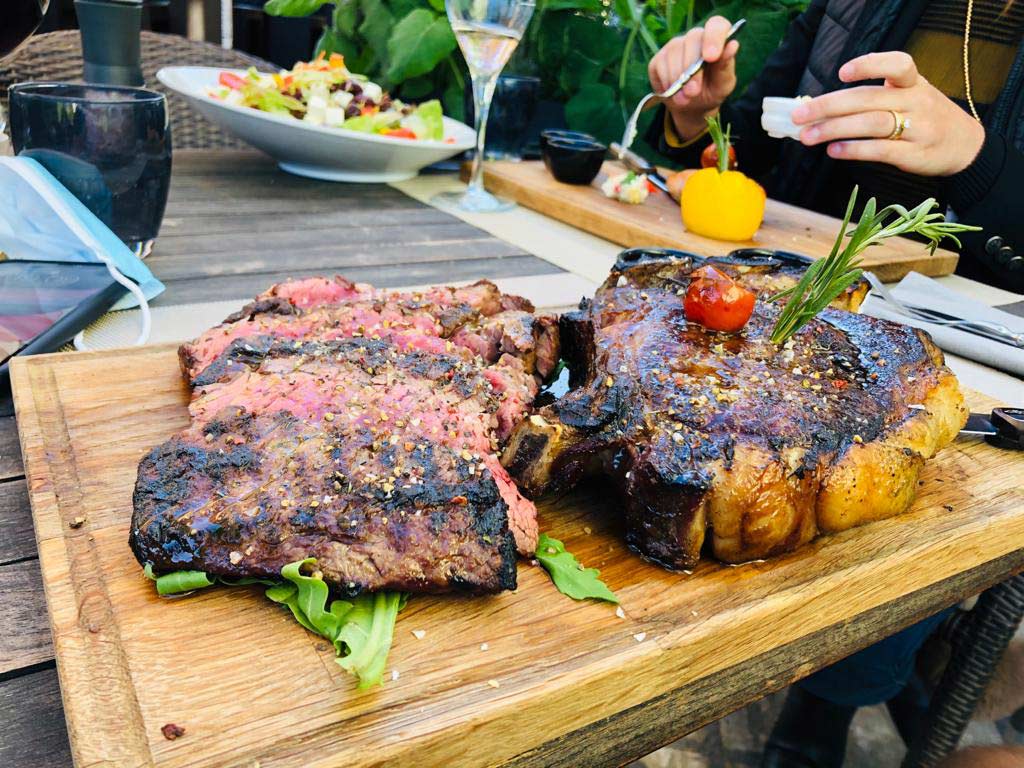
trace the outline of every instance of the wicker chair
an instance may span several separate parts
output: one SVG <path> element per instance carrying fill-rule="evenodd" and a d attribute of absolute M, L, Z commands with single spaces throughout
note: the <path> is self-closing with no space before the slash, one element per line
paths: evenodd
<path fill-rule="evenodd" d="M 208 122 L 193 110 L 184 98 L 168 90 L 156 80 L 155 73 L 160 67 L 178 65 L 199 65 L 233 68 L 254 66 L 263 71 L 278 71 L 276 65 L 241 52 L 225 49 L 210 43 L 193 41 L 177 36 L 142 31 L 141 36 L 141 64 L 147 87 L 167 95 L 174 148 L 239 148 L 247 145 Z M 79 31 L 59 31 L 32 37 L 11 60 L 0 63 L 0 103 L 6 108 L 8 86 L 25 81 L 81 81 L 83 64 Z"/>

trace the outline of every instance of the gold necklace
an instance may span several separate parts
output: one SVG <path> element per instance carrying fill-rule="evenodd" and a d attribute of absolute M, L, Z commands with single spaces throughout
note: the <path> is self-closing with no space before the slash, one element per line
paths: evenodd
<path fill-rule="evenodd" d="M 967 7 L 963 48 L 963 62 L 964 76 L 966 99 L 971 113 L 978 122 L 982 121 L 976 109 L 973 98 L 972 91 L 970 73 L 969 50 L 970 33 L 974 0 L 967 0 Z"/>

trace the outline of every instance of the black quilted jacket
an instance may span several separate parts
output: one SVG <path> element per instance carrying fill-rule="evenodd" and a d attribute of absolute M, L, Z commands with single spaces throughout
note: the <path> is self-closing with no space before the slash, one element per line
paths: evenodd
<path fill-rule="evenodd" d="M 841 164 L 825 155 L 824 146 L 808 148 L 795 141 L 770 139 L 760 126 L 761 104 L 763 96 L 815 95 L 845 87 L 836 76 L 840 65 L 867 52 L 902 49 L 927 6 L 927 0 L 813 0 L 805 12 L 792 22 L 781 45 L 740 98 L 722 107 L 723 121 L 731 124 L 744 171 L 760 180 L 773 198 L 840 216 L 850 192 L 850 182 Z M 1024 46 L 1018 53 L 998 100 L 985 112 L 986 141 L 972 165 L 943 182 L 946 201 L 961 221 L 983 227 L 983 232 L 962 235 L 963 247 L 959 273 L 1010 290 L 1024 293 L 1024 197 L 1018 185 L 1024 183 L 1024 121 L 1021 116 L 1024 93 Z M 702 141 L 686 149 L 673 149 L 664 142 L 661 118 L 653 122 L 649 139 L 665 154 L 687 166 L 698 166 Z"/>

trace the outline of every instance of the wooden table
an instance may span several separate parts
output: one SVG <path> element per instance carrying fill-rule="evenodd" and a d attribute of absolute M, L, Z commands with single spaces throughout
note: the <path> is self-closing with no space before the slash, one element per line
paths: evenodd
<path fill-rule="evenodd" d="M 360 187 L 313 182 L 280 174 L 264 160 L 252 159 L 243 167 L 218 154 L 178 154 L 164 230 L 149 264 L 169 289 L 156 303 L 163 306 L 250 296 L 283 276 L 338 272 L 382 285 L 403 285 L 476 278 L 537 275 L 546 280 L 563 270 L 386 187 Z M 517 764 L 615 764 L 640 756 L 713 719 L 1000 580 L 1024 567 L 1024 552 L 1017 551 L 908 594 L 741 664 L 706 677 L 700 685 L 663 696 L 575 732 L 572 741 L 550 742 L 518 758 Z M 0 419 L 0 627 L 0 766 L 62 766 L 70 760 L 15 426 L 12 418 Z"/>

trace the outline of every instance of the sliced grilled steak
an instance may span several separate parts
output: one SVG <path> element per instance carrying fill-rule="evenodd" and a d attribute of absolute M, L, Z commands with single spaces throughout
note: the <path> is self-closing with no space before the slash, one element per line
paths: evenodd
<path fill-rule="evenodd" d="M 442 287 L 414 293 L 382 290 L 336 277 L 308 279 L 277 284 L 222 323 L 179 349 L 183 371 L 191 383 L 235 339 L 264 335 L 301 340 L 326 340 L 355 337 L 394 338 L 403 345 L 419 346 L 422 339 L 449 339 L 482 355 L 485 362 L 494 363 L 505 352 L 521 358 L 529 371 L 545 378 L 554 370 L 559 358 L 558 338 L 555 317 L 531 315 L 534 308 L 526 299 L 501 294 L 493 283 L 483 281 L 461 288 Z"/>
<path fill-rule="evenodd" d="M 957 382 L 928 336 L 915 329 L 829 308 L 780 348 L 768 340 L 779 307 L 759 300 L 749 324 L 739 334 L 716 334 L 686 320 L 682 304 L 691 270 L 707 262 L 699 257 L 664 252 L 620 261 L 593 300 L 562 319 L 562 341 L 575 389 L 518 426 L 502 460 L 528 496 L 572 485 L 587 472 L 606 472 L 622 491 L 628 542 L 640 553 L 671 568 L 688 568 L 696 564 L 707 537 L 714 556 L 733 563 L 789 551 L 818 535 L 904 512 L 912 501 L 921 465 L 955 436 L 967 416 Z M 775 292 L 793 281 L 761 264 L 758 268 L 728 270 L 757 291 Z"/>
<path fill-rule="evenodd" d="M 470 351 L 435 338 L 416 338 L 427 348 L 407 349 L 390 340 L 354 339 L 317 342 L 287 341 L 267 336 L 235 340 L 196 378 L 189 428 L 154 450 L 140 463 L 130 541 L 137 558 L 160 572 L 189 568 L 229 577 L 278 575 L 283 564 L 315 556 L 326 581 L 342 592 L 388 589 L 428 592 L 459 590 L 486 592 L 515 588 L 516 535 L 524 549 L 532 551 L 537 537 L 534 505 L 521 497 L 495 456 L 499 441 L 522 415 L 537 386 L 518 359 L 506 354 L 484 369 Z"/>

